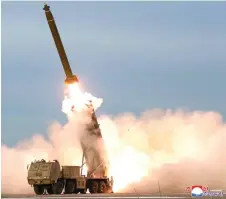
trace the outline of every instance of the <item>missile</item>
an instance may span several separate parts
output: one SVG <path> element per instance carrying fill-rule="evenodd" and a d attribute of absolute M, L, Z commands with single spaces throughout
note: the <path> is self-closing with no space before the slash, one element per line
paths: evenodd
<path fill-rule="evenodd" d="M 53 16 L 50 10 L 50 6 L 49 6 L 46 4 L 45 4 L 43 9 L 45 12 L 46 18 L 49 25 L 50 30 L 52 34 L 56 47 L 61 60 L 61 62 L 63 66 L 66 76 L 65 82 L 66 84 L 70 84 L 75 83 L 79 81 L 76 75 L 73 75 L 70 65 L 68 60 L 62 43 L 57 27 Z"/>

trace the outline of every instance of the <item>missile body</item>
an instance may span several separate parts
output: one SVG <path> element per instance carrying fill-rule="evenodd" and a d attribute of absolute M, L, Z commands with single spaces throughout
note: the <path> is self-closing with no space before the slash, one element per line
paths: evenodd
<path fill-rule="evenodd" d="M 62 63 L 66 76 L 65 82 L 66 84 L 70 84 L 78 82 L 78 79 L 76 75 L 73 75 L 70 65 L 65 52 L 60 36 L 55 22 L 52 14 L 49 8 L 51 7 L 46 4 L 45 3 L 43 10 L 45 10 L 46 17 L 55 43 L 56 47 Z"/>

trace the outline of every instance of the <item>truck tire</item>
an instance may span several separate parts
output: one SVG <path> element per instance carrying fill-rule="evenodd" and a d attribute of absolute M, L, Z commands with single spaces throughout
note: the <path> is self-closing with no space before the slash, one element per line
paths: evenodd
<path fill-rule="evenodd" d="M 66 182 L 65 189 L 65 194 L 72 194 L 75 190 L 75 182 L 71 180 L 69 180 Z"/>
<path fill-rule="evenodd" d="M 53 194 L 53 187 L 52 186 L 47 188 L 47 192 L 49 195 Z"/>
<path fill-rule="evenodd" d="M 90 184 L 90 185 L 89 189 L 90 193 L 97 193 L 98 191 L 98 182 L 96 181 L 92 181 Z"/>
<path fill-rule="evenodd" d="M 107 186 L 105 192 L 106 193 L 114 193 L 112 187 L 111 186 Z"/>
<path fill-rule="evenodd" d="M 99 184 L 98 189 L 98 193 L 105 193 L 106 189 L 106 185 L 104 181 L 100 181 Z"/>
<path fill-rule="evenodd" d="M 82 194 L 86 194 L 86 189 L 81 189 L 80 192 Z"/>
<path fill-rule="evenodd" d="M 73 193 L 78 194 L 79 192 L 78 188 L 77 190 L 76 188 Z"/>
<path fill-rule="evenodd" d="M 56 194 L 61 194 L 64 188 L 64 182 L 59 180 L 58 182 L 57 180 L 57 184 L 56 182 L 52 187 L 53 193 Z"/>
<path fill-rule="evenodd" d="M 41 185 L 34 185 L 34 191 L 37 195 L 41 195 L 44 194 L 44 187 Z"/>

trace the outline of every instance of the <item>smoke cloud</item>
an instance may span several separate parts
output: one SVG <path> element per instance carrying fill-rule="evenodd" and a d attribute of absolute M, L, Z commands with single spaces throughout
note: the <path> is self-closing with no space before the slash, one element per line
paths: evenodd
<path fill-rule="evenodd" d="M 168 110 L 153 110 L 142 113 L 139 117 L 130 113 L 126 113 L 116 116 L 100 116 L 99 121 L 103 136 L 107 149 L 110 161 L 110 174 L 114 176 L 115 187 L 116 191 L 125 192 L 143 192 L 150 193 L 158 192 L 160 187 L 162 193 L 173 192 L 185 192 L 185 187 L 195 184 L 207 185 L 213 189 L 226 189 L 226 126 L 220 114 L 213 112 L 188 112 L 180 110 L 176 111 Z M 76 165 L 81 165 L 81 157 L 82 153 L 79 140 L 79 136 L 84 130 L 84 117 L 80 114 L 76 114 L 67 124 L 63 126 L 57 122 L 53 123 L 49 129 L 48 140 L 38 134 L 31 139 L 20 142 L 15 148 L 10 148 L 4 145 L 1 147 L 2 151 L 2 193 L 33 193 L 33 189 L 28 184 L 26 179 L 27 175 L 27 164 L 36 159 L 44 159 L 49 160 L 58 159 L 61 165 L 71 164 Z"/>

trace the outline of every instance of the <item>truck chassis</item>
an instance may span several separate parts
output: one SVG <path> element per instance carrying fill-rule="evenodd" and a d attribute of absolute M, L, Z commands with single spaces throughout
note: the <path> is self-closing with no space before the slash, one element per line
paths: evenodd
<path fill-rule="evenodd" d="M 77 194 L 79 193 L 84 194 L 88 191 L 88 189 L 91 194 L 100 193 L 113 193 L 113 191 L 108 178 L 104 179 L 103 178 L 97 179 L 99 178 L 91 179 L 93 178 L 88 179 L 85 178 L 81 179 L 58 179 L 56 183 L 52 184 L 37 184 L 33 185 L 34 189 L 34 192 L 38 195 L 42 195 L 46 193 L 51 195 L 52 194 Z"/>

